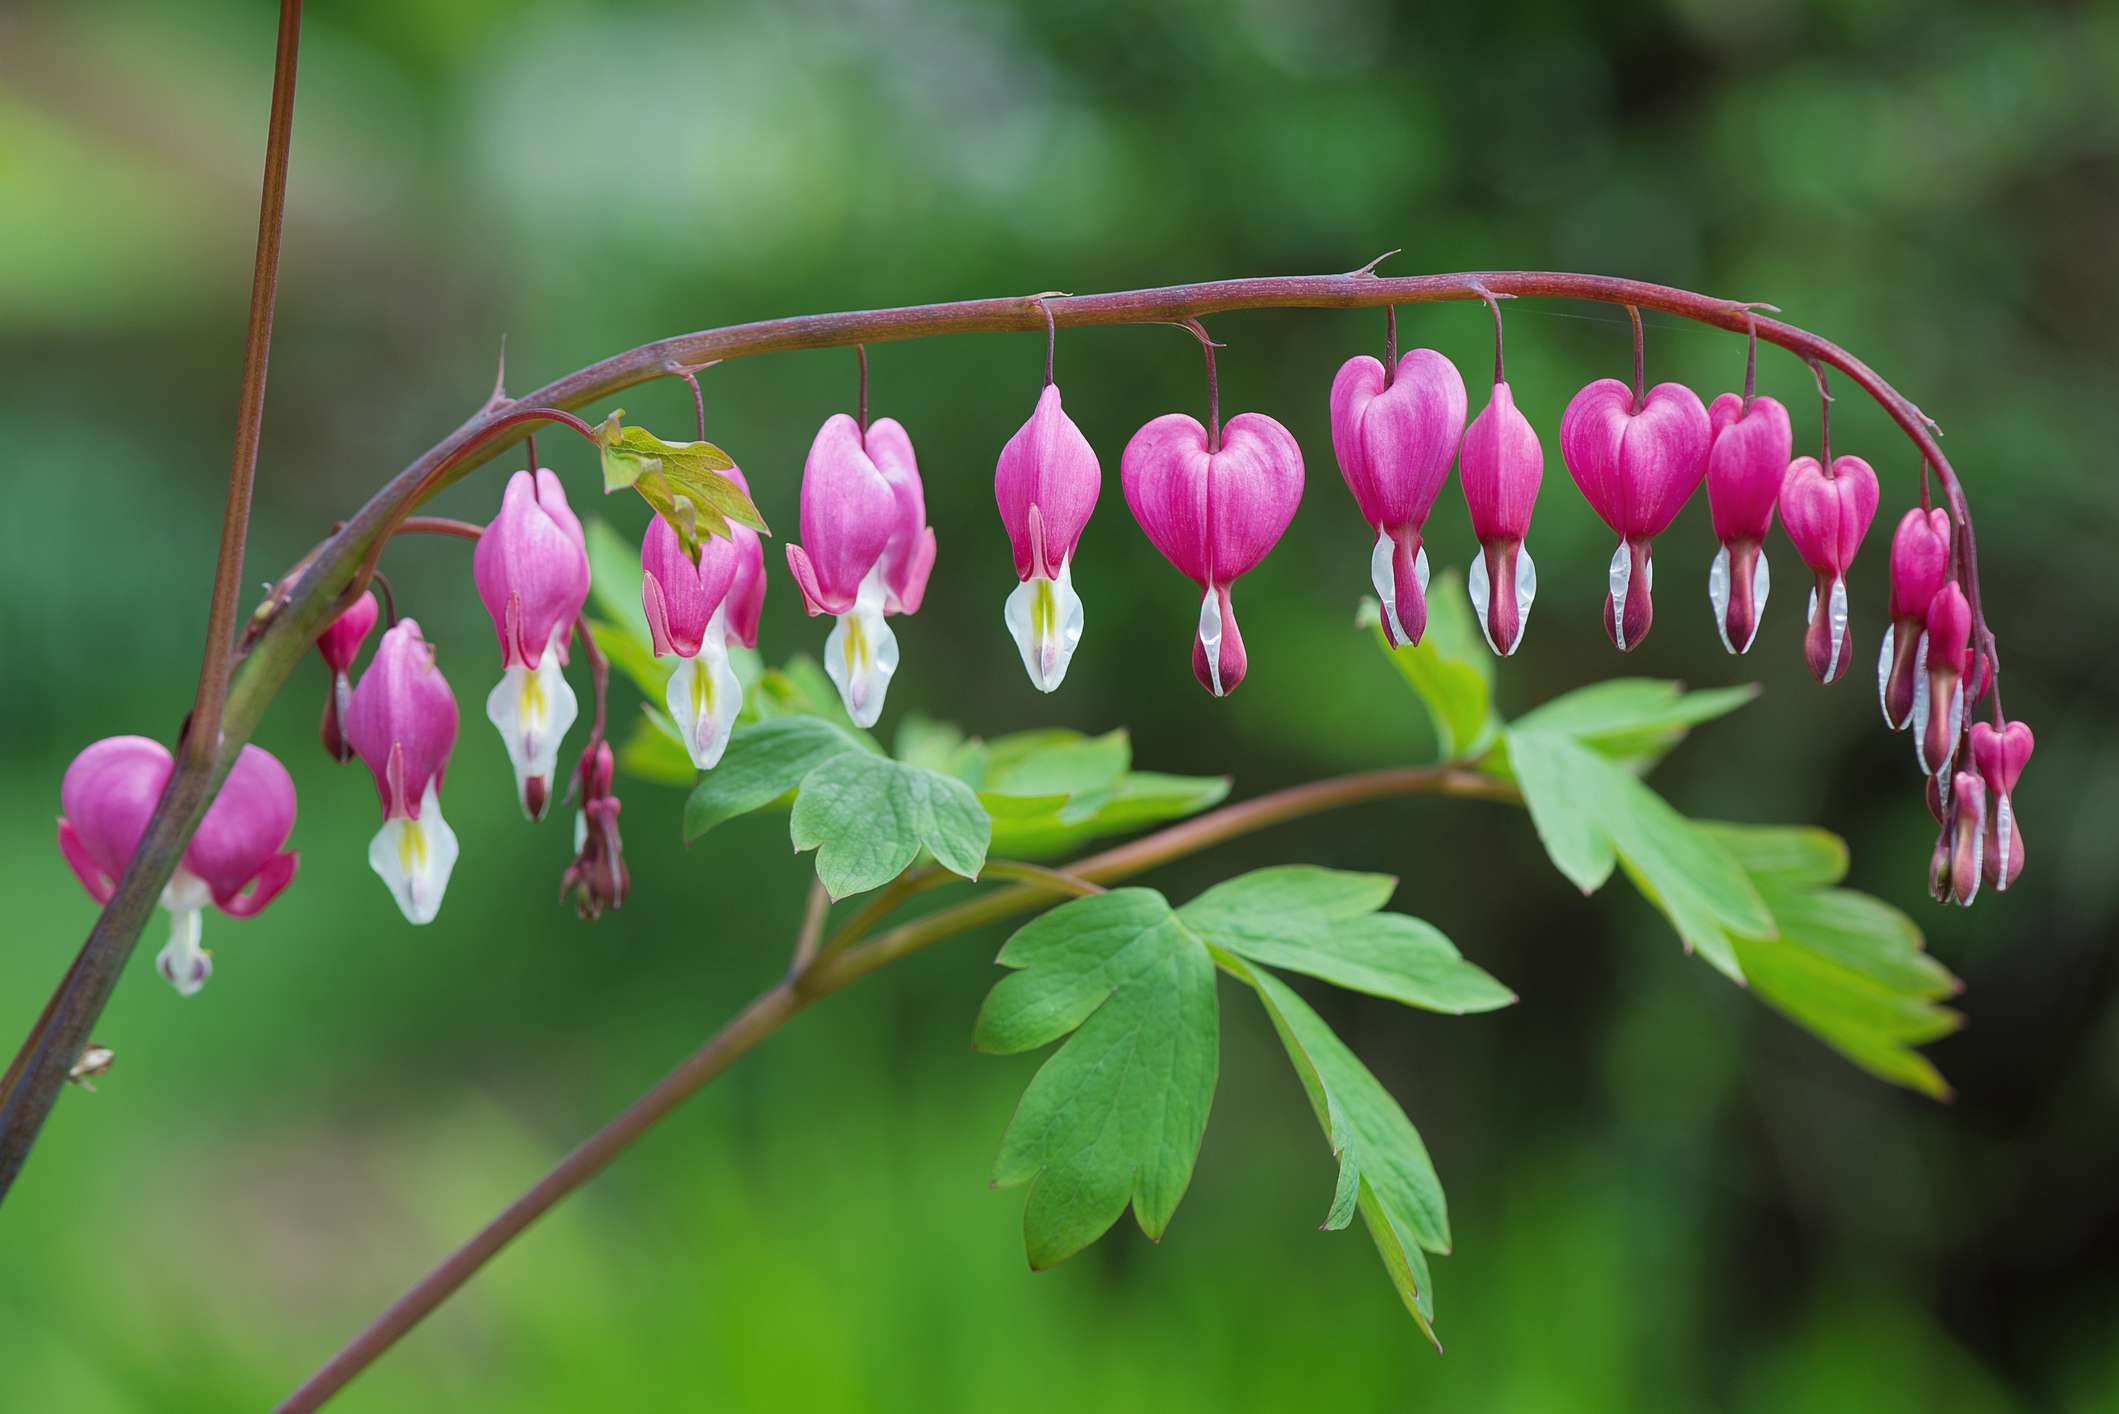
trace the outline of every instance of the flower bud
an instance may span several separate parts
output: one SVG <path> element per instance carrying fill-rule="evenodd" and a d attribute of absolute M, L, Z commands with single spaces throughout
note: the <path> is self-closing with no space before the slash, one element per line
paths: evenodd
<path fill-rule="evenodd" d="M 349 672 L 361 646 L 380 613 L 373 592 L 364 592 L 354 604 L 327 626 L 317 640 L 317 647 L 332 677 L 320 725 L 320 738 L 326 752 L 342 764 L 352 759 L 352 751 L 344 739 L 342 724 L 351 689 Z"/>
<path fill-rule="evenodd" d="M 1072 557 L 1101 491 L 1100 463 L 1085 436 L 1063 410 L 1059 388 L 1046 385 L 1031 416 L 1002 449 L 996 468 L 994 495 L 1009 538 L 1019 584 L 1006 601 L 1003 617 L 1034 687 L 1051 693 L 1062 681 L 1084 628 L 1083 606 L 1072 585 Z"/>
<path fill-rule="evenodd" d="M 1927 610 L 1947 578 L 1950 552 L 1950 519 L 1943 509 L 1922 510 L 1916 507 L 1906 511 L 1893 535 L 1890 563 L 1891 591 L 1890 609 L 1891 623 L 1884 636 L 1878 666 L 1880 704 L 1887 724 L 1894 730 L 1904 730 L 1913 720 L 1919 683 L 1924 673 L 1923 659 Z"/>
<path fill-rule="evenodd" d="M 516 471 L 506 487 L 501 510 L 477 542 L 473 559 L 474 580 L 501 644 L 503 677 L 486 699 L 487 716 L 500 733 L 516 775 L 519 801 L 533 821 L 544 814 L 563 737 L 578 715 L 578 701 L 562 673 L 572 629 L 586 601 L 590 575 L 583 532 L 553 471 Z"/>
<path fill-rule="evenodd" d="M 1515 653 L 1536 594 L 1536 569 L 1524 544 L 1542 479 L 1542 446 L 1528 419 L 1516 407 L 1509 383 L 1495 381 L 1488 404 L 1466 429 L 1460 447 L 1459 478 L 1481 554 L 1473 560 L 1466 576 L 1472 607 L 1491 649 L 1503 657 Z"/>
<path fill-rule="evenodd" d="M 2033 735 L 2026 722 L 2013 721 L 1998 729 L 1982 722 L 1974 724 L 1970 733 L 1971 755 L 1986 791 L 1989 809 L 1983 859 L 1984 870 L 1998 892 L 2004 892 L 2020 874 L 2023 864 L 2023 848 L 2012 803 L 2012 792 L 2035 746 Z"/>
<path fill-rule="evenodd" d="M 1342 475 L 1368 525 L 1375 531 L 1369 575 L 1380 600 L 1383 631 L 1391 645 L 1419 643 L 1428 619 L 1425 596 L 1430 571 L 1421 538 L 1425 522 L 1447 476 L 1465 427 L 1467 396 L 1461 375 L 1446 357 L 1428 348 L 1407 351 L 1388 378 L 1382 363 L 1365 355 L 1347 360 L 1334 379 L 1330 400 L 1332 442 Z"/>
<path fill-rule="evenodd" d="M 681 662 L 666 686 L 666 702 L 694 764 L 704 771 L 718 764 L 742 706 L 742 687 L 729 661 L 729 640 L 754 646 L 764 593 L 762 547 L 754 530 L 732 523 L 730 537 L 701 539 L 696 563 L 684 550 L 678 533 L 659 515 L 650 523 L 641 545 L 643 609 L 656 657 L 676 654 Z M 732 467 L 724 473 L 748 494 L 741 472 Z"/>
<path fill-rule="evenodd" d="M 212 974 L 211 956 L 200 946 L 203 910 L 209 903 L 231 917 L 250 917 L 263 909 L 293 880 L 299 855 L 282 851 L 296 819 L 296 795 L 290 775 L 270 752 L 245 744 L 207 810 L 160 900 L 172 917 L 171 937 L 157 957 L 157 969 L 183 996 L 195 993 Z M 106 738 L 85 749 L 71 763 L 62 782 L 58 842 L 63 856 L 96 902 L 108 902 L 137 847 L 174 765 L 169 752 L 158 743 L 139 736 Z"/>
<path fill-rule="evenodd" d="M 1563 460 L 1587 500 L 1621 541 L 1609 565 L 1605 620 L 1608 635 L 1623 652 L 1637 645 L 1652 626 L 1651 539 L 1666 529 L 1703 478 L 1712 431 L 1706 411 L 1695 393 L 1676 383 L 1657 384 L 1637 406 L 1630 388 L 1608 377 L 1589 384 L 1575 396 L 1564 413 L 1561 432 Z"/>
<path fill-rule="evenodd" d="M 629 890 L 629 875 L 623 859 L 618 824 L 620 803 L 611 790 L 614 768 L 613 752 L 607 742 L 599 740 L 584 752 L 576 769 L 576 790 L 580 805 L 575 824 L 575 858 L 562 876 L 561 899 L 571 894 L 579 915 L 593 921 L 607 908 L 621 908 Z"/>
<path fill-rule="evenodd" d="M 1711 432 L 1705 479 L 1714 529 L 1722 547 L 1710 566 L 1709 592 L 1721 641 L 1731 654 L 1748 653 L 1769 593 L 1770 577 L 1762 545 L 1772 526 L 1776 502 L 1792 453 L 1792 432 L 1787 408 L 1771 397 L 1745 398 L 1732 392 L 1719 395 L 1708 409 Z"/>
<path fill-rule="evenodd" d="M 1218 446 L 1211 446 L 1206 428 L 1187 414 L 1170 414 L 1152 420 L 1133 435 L 1122 455 L 1122 485 L 1131 512 L 1158 551 L 1202 591 L 1192 659 L 1195 678 L 1216 697 L 1232 692 L 1247 672 L 1247 658 L 1229 594 L 1234 581 L 1262 561 L 1292 520 L 1304 486 L 1301 453 L 1293 436 L 1276 420 L 1261 414 L 1247 413 L 1231 418 L 1222 429 Z"/>
<path fill-rule="evenodd" d="M 1817 579 L 1809 602 L 1805 652 L 1807 664 L 1819 682 L 1828 684 L 1843 676 L 1851 659 L 1848 593 L 1844 577 L 1874 517 L 1880 496 L 1877 478 L 1867 462 L 1857 456 L 1836 456 L 1827 470 L 1816 458 L 1805 456 L 1789 464 L 1778 501 L 1784 528 Z"/>
<path fill-rule="evenodd" d="M 1956 773 L 1952 788 L 1952 819 L 1949 836 L 1950 841 L 1947 901 L 1968 907 L 1977 895 L 1982 875 L 1986 813 L 1986 789 L 1979 776 L 1969 770 Z"/>
<path fill-rule="evenodd" d="M 369 666 L 354 690 L 346 719 L 347 738 L 375 779 L 385 820 L 370 844 L 369 860 L 410 923 L 426 924 L 436 916 L 458 853 L 458 840 L 442 814 L 438 792 L 458 730 L 458 708 L 415 619 L 403 618 L 384 635 Z"/>
<path fill-rule="evenodd" d="M 1933 597 L 1925 618 L 1925 644 L 1913 715 L 1921 726 L 1915 738 L 1917 758 L 1923 771 L 1936 777 L 1947 776 L 1954 762 L 1966 708 L 1964 682 L 1970 663 L 1971 610 L 1961 589 L 1952 581 Z"/>
<path fill-rule="evenodd" d="M 826 643 L 825 666 L 855 724 L 871 727 L 880 716 L 888 684 L 899 663 L 898 646 L 884 616 L 917 612 L 936 555 L 935 535 L 925 518 L 923 489 L 909 437 L 895 419 L 880 419 L 864 432 L 854 419 L 840 413 L 828 419 L 815 438 L 805 464 L 801 496 L 801 543 L 787 546 L 787 560 L 810 615 L 832 613 L 838 620 Z"/>

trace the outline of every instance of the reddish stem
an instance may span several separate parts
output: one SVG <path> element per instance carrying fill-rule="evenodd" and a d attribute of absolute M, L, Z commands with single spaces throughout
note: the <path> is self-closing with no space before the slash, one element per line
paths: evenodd
<path fill-rule="evenodd" d="M 1395 366 L 1397 362 L 1397 319 L 1395 306 L 1386 305 L 1385 309 L 1386 319 L 1386 333 L 1384 367 L 1384 384 L 1386 388 L 1392 386 L 1395 376 Z"/>
<path fill-rule="evenodd" d="M 1633 412 L 1637 414 L 1645 407 L 1645 344 L 1643 326 L 1639 308 L 1630 302 L 1625 307 L 1631 321 L 1633 337 Z"/>

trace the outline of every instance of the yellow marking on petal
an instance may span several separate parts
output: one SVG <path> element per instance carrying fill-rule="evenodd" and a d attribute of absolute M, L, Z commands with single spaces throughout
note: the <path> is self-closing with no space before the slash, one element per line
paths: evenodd
<path fill-rule="evenodd" d="M 860 616 L 854 613 L 845 620 L 848 630 L 844 647 L 845 666 L 850 680 L 865 667 L 869 654 L 869 647 Z"/>
<path fill-rule="evenodd" d="M 400 835 L 399 842 L 400 866 L 408 877 L 425 870 L 427 861 L 427 845 L 421 825 L 417 820 L 405 819 Z"/>
<path fill-rule="evenodd" d="M 523 673 L 520 701 L 520 719 L 526 732 L 535 732 L 543 726 L 550 709 L 550 703 L 539 674 L 534 670 L 528 670 Z"/>
<path fill-rule="evenodd" d="M 700 667 L 695 660 L 691 680 L 691 695 L 694 718 L 703 721 L 710 716 L 713 705 L 713 685 L 711 672 Z"/>

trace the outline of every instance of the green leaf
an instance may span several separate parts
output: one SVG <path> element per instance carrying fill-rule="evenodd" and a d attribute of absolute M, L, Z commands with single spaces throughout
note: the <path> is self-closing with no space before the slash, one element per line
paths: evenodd
<path fill-rule="evenodd" d="M 881 755 L 882 749 L 873 736 L 853 724 L 825 670 L 814 658 L 796 653 L 778 668 L 764 670 L 753 693 L 746 687 L 745 713 L 761 719 L 792 715 L 824 718 Z"/>
<path fill-rule="evenodd" d="M 1031 796 L 1056 794 L 1069 796 L 1109 787 L 1126 772 L 1131 762 L 1130 738 L 1123 728 L 1093 738 L 1073 731 L 1044 731 L 1014 734 L 988 743 L 983 754 L 981 778 L 974 783 L 983 791 L 1003 795 Z"/>
<path fill-rule="evenodd" d="M 1210 943 L 1258 962 L 1315 977 L 1335 985 L 1426 1009 L 1458 1014 L 1494 1010 L 1518 998 L 1478 966 L 1468 963 L 1440 931 L 1424 921 L 1399 914 L 1378 914 L 1397 882 L 1388 876 L 1348 873 L 1307 866 L 1284 866 L 1258 870 L 1211 888 L 1178 910 L 1182 922 Z"/>
<path fill-rule="evenodd" d="M 1129 772 L 1110 787 L 1073 796 L 1014 797 L 982 793 L 980 799 L 994 819 L 993 851 L 1012 857 L 1034 859 L 1054 857 L 1094 839 L 1130 832 L 1206 810 L 1226 799 L 1231 784 L 1227 777 L 1187 777 L 1148 772 Z"/>
<path fill-rule="evenodd" d="M 690 786 L 698 777 L 698 771 L 666 717 L 657 708 L 644 706 L 642 716 L 636 720 L 626 741 L 616 751 L 616 766 L 629 776 L 665 785 Z"/>
<path fill-rule="evenodd" d="M 1450 1247 L 1446 1200 L 1423 1141 L 1396 1101 L 1318 1015 L 1277 977 L 1224 950 L 1216 950 L 1215 962 L 1255 990 L 1288 1054 L 1341 1169 L 1324 1226 L 1342 1226 L 1349 1220 L 1347 1196 L 1350 1191 L 1394 1286 L 1419 1328 L 1434 1342 L 1432 1284 L 1424 1250 L 1446 1255 Z"/>
<path fill-rule="evenodd" d="M 861 743 L 829 722 L 814 717 L 790 716 L 737 726 L 717 767 L 700 778 L 684 810 L 684 838 L 689 843 L 724 821 L 766 806 L 793 791 L 814 769 L 844 754 L 868 755 Z M 688 757 L 686 782 L 694 777 Z"/>
<path fill-rule="evenodd" d="M 1477 754 L 1493 729 L 1491 656 L 1471 621 L 1466 598 L 1452 573 L 1438 577 L 1429 590 L 1429 625 L 1419 645 L 1392 647 L 1382 630 L 1379 607 L 1372 601 L 1365 601 L 1358 620 L 1371 629 L 1380 648 L 1424 702 L 1436 733 L 1439 760 L 1457 760 Z"/>
<path fill-rule="evenodd" d="M 1717 718 L 1753 701 L 1759 693 L 1755 684 L 1687 693 L 1679 682 L 1638 678 L 1609 680 L 1578 689 L 1542 704 L 1514 722 L 1514 731 L 1563 735 L 1604 756 L 1630 765 L 1642 773 L 1682 739 L 1689 727 Z M 1482 764 L 1504 775 L 1510 768 L 1505 742 Z"/>
<path fill-rule="evenodd" d="M 1844 878 L 1850 861 L 1845 841 L 1829 831 L 1815 827 L 1774 826 L 1770 827 L 1697 821 L 1699 827 L 1718 842 L 1746 870 L 1760 888 L 1834 885 Z"/>
<path fill-rule="evenodd" d="M 790 821 L 791 838 L 797 851 L 817 850 L 816 874 L 834 900 L 878 887 L 910 866 L 924 846 L 945 869 L 973 879 L 984 865 L 992 832 L 989 817 L 970 788 L 952 777 L 860 751 L 848 751 L 824 761 L 802 777 Z"/>
<path fill-rule="evenodd" d="M 1018 970 L 995 985 L 980 1012 L 974 1035 L 978 1048 L 998 1055 L 1026 1051 L 1069 1036 L 1027 1087 L 1003 1139 L 993 1174 L 996 1185 L 1032 1184 L 1024 1210 L 1025 1245 L 1032 1268 L 1045 1269 L 1074 1254 L 1108 1230 L 1130 1203 L 1143 1233 L 1159 1241 L 1188 1186 L 1212 1102 L 1218 1066 L 1219 1022 L 1212 959 L 1155 890 L 1128 888 L 1070 902 L 1039 917 L 1009 938 L 997 961 Z"/>
<path fill-rule="evenodd" d="M 950 724 L 937 722 L 914 712 L 904 717 L 895 740 L 893 753 L 899 761 L 939 772 L 952 773 L 952 762 L 966 740 L 961 730 Z"/>
<path fill-rule="evenodd" d="M 615 670 L 635 687 L 648 704 L 658 706 L 665 701 L 665 689 L 675 665 L 666 666 L 655 657 L 647 641 L 601 619 L 589 621 L 597 644 Z"/>
<path fill-rule="evenodd" d="M 638 546 L 601 517 L 591 517 L 584 522 L 586 549 L 590 568 L 591 598 L 603 619 L 639 636 L 642 642 L 647 642 L 642 606 L 643 575 Z"/>
<path fill-rule="evenodd" d="M 1744 870 L 1711 833 L 1693 825 L 1634 775 L 1567 736 L 1516 728 L 1507 733 L 1508 750 L 1536 830 L 1557 867 L 1586 893 L 1598 889 L 1620 862 L 1641 893 L 1670 919 L 1686 945 L 1733 979 L 1743 981 L 1731 934 L 1764 939 L 1776 936 L 1775 920 Z"/>
<path fill-rule="evenodd" d="M 697 560 L 699 538 L 704 534 L 727 539 L 732 521 L 763 533 L 770 531 L 745 490 L 723 473 L 735 465 L 720 448 L 702 441 L 679 444 L 667 443 L 640 427 L 621 426 L 622 410 L 616 410 L 593 430 L 601 455 L 607 493 L 632 487 L 676 530 L 687 553 Z"/>

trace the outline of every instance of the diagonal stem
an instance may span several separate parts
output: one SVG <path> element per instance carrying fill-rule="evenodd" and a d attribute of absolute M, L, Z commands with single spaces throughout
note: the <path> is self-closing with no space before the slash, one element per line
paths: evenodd
<path fill-rule="evenodd" d="M 277 1406 L 277 1414 L 302 1414 L 316 1409 L 382 1355 L 543 1214 L 595 1176 L 631 1144 L 806 1006 L 896 959 L 995 920 L 1031 910 L 1056 894 L 1075 896 L 1245 834 L 1332 808 L 1397 796 L 1426 793 L 1511 801 L 1519 798 L 1510 784 L 1464 768 L 1443 766 L 1369 772 L 1309 783 L 1214 811 L 1056 870 L 1008 861 L 989 861 L 989 872 L 1025 882 L 902 926 L 836 958 L 827 951 L 753 1000 L 743 1011 L 627 1108 L 580 1145 L 462 1246 L 432 1269 Z M 816 889 L 796 949 L 822 931 Z"/>

